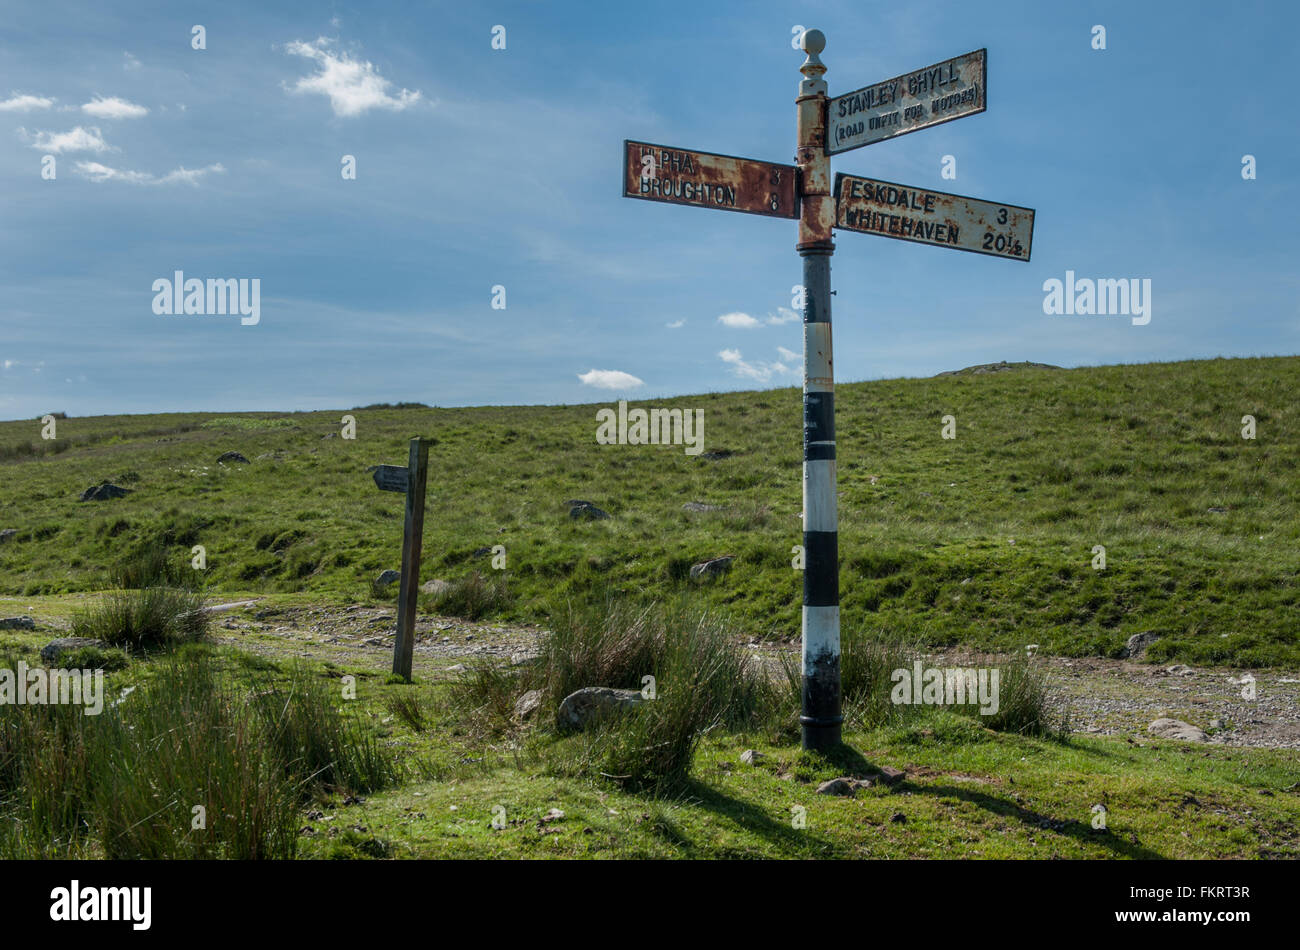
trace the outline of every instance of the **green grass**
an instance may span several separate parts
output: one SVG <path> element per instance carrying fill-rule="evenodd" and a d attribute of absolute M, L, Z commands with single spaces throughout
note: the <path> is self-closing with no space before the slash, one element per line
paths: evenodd
<path fill-rule="evenodd" d="M 789 741 L 761 733 L 712 732 L 701 740 L 690 777 L 671 792 L 655 794 L 559 768 L 545 748 L 464 730 L 447 684 L 380 686 L 380 691 L 414 691 L 423 701 L 425 728 L 418 732 L 394 721 L 394 738 L 429 756 L 430 778 L 372 794 L 361 806 L 322 808 L 326 820 L 308 820 L 299 851 L 303 857 L 506 858 L 1103 858 L 1300 858 L 1300 767 L 1292 751 L 1073 736 L 1069 741 L 995 732 L 964 716 L 940 710 L 908 725 L 846 730 L 847 749 L 832 759 L 804 753 Z M 848 799 L 814 794 L 818 783 L 842 775 L 871 776 L 883 765 L 907 770 L 905 781 L 892 788 L 879 784 Z M 746 748 L 763 753 L 755 767 L 739 763 Z M 1106 809 L 1106 829 L 1093 829 L 1097 804 Z M 344 819 L 353 831 L 334 829 Z M 564 814 L 543 821 L 554 808 Z"/>
<path fill-rule="evenodd" d="M 356 409 L 357 439 L 340 438 L 343 411 L 283 414 L 174 414 L 60 420 L 60 450 L 41 442 L 36 420 L 0 423 L 0 525 L 19 534 L 0 546 L 0 593 L 26 596 L 96 590 L 109 567 L 131 551 L 159 543 L 178 560 L 203 543 L 211 593 L 308 592 L 345 602 L 371 600 L 370 582 L 382 569 L 399 566 L 402 498 L 375 490 L 367 466 L 404 461 L 411 435 L 433 436 L 421 576 L 465 585 L 475 572 L 498 577 L 510 595 L 482 600 L 489 615 L 545 623 L 569 602 L 593 602 L 609 589 L 647 598 L 681 594 L 727 613 L 752 636 L 787 638 L 798 634 L 800 574 L 791 568 L 791 548 L 800 542 L 800 396 L 795 389 L 694 396 L 649 404 L 705 410 L 705 451 L 731 450 L 730 458 L 712 462 L 669 446 L 596 445 L 596 406 Z M 1300 391 L 1300 358 L 1217 360 L 848 384 L 837 388 L 843 625 L 884 630 L 910 642 L 1012 650 L 1037 642 L 1042 653 L 1114 656 L 1132 633 L 1151 630 L 1163 636 L 1148 652 L 1153 661 L 1253 666 L 1300 663 L 1293 618 L 1300 604 L 1300 431 L 1294 394 Z M 712 584 L 693 584 L 686 576 L 691 563 L 722 554 L 738 555 L 729 575 Z M 126 499 L 80 503 L 77 495 L 92 483 L 135 477 Z M 587 498 L 614 516 L 609 521 L 570 521 L 565 500 Z M 504 575 L 473 552 L 498 543 L 508 550 Z M 693 514 L 680 507 L 689 499 L 724 505 L 726 512 Z M 1258 439 L 1242 440 L 1240 419 L 1249 413 L 1258 420 Z M 240 450 L 253 464 L 217 466 L 218 454 Z M 940 419 L 956 415 L 958 439 L 942 440 Z M 1089 566 L 1098 543 L 1107 549 L 1106 571 Z"/>
<path fill-rule="evenodd" d="M 102 640 L 111 645 L 138 651 L 159 650 L 202 639 L 207 633 L 210 617 L 204 610 L 204 596 L 188 590 L 158 586 L 107 593 L 99 602 L 81 609 L 72 619 L 73 636 Z"/>
<path fill-rule="evenodd" d="M 296 665 L 284 672 L 274 664 L 244 662 L 246 654 L 190 646 L 165 657 L 106 672 L 104 709 L 88 716 L 79 705 L 0 706 L 0 858 L 290 858 L 296 855 L 299 823 L 305 804 L 400 783 L 411 764 L 400 761 L 358 710 L 343 711 L 336 681 Z M 0 655 L 0 667 L 35 659 L 11 648 Z"/>

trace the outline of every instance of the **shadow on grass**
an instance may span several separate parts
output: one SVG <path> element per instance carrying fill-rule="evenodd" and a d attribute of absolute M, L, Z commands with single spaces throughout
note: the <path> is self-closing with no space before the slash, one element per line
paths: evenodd
<path fill-rule="evenodd" d="M 778 848 L 782 857 L 834 857 L 837 850 L 835 842 L 803 829 L 795 829 L 791 822 L 774 819 L 770 810 L 735 798 L 700 780 L 690 778 L 678 796 L 679 801 L 688 802 L 734 823 L 745 831 L 761 836 Z M 665 828 L 665 838 L 682 849 L 684 857 L 696 857 L 698 849 L 685 836 L 671 828 Z M 703 856 L 711 858 L 727 857 L 717 848 L 712 848 Z M 754 857 L 753 853 L 743 852 L 736 856 Z M 659 824 L 662 828 L 666 823 L 661 820 Z"/>
<path fill-rule="evenodd" d="M 993 814 L 1016 819 L 1029 828 L 1050 833 L 1106 848 L 1116 857 L 1152 860 L 1164 860 L 1165 856 L 1142 845 L 1124 840 L 1110 830 L 1094 830 L 1089 822 L 1053 818 L 1004 799 L 967 788 L 945 785 L 918 785 L 904 780 L 895 789 L 905 789 L 915 794 L 932 796 L 938 798 L 955 798 L 971 803 Z"/>

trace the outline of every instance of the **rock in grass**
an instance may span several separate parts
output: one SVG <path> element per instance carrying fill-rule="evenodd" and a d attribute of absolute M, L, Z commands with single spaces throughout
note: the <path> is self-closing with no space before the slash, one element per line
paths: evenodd
<path fill-rule="evenodd" d="M 833 795 L 854 797 L 858 789 L 871 787 L 872 782 L 866 779 L 856 779 L 849 777 L 840 777 L 821 783 L 815 792 L 820 795 Z"/>
<path fill-rule="evenodd" d="M 80 495 L 80 501 L 100 501 L 114 499 L 123 497 L 131 491 L 112 484 L 107 481 L 87 489 Z"/>
<path fill-rule="evenodd" d="M 597 719 L 614 711 L 633 708 L 645 700 L 638 690 L 618 689 L 603 687 L 584 687 L 565 697 L 557 714 L 557 726 L 562 730 L 582 730 Z"/>
<path fill-rule="evenodd" d="M 763 758 L 763 754 L 753 749 L 743 751 L 740 757 L 740 762 L 743 764 L 754 765 Z"/>
<path fill-rule="evenodd" d="M 611 518 L 609 514 L 588 501 L 570 501 L 569 518 L 575 520 L 602 520 Z"/>
<path fill-rule="evenodd" d="M 25 616 L 16 616 L 18 617 L 0 618 L 0 630 L 10 629 L 11 630 L 34 630 L 36 625 L 33 618 Z"/>
<path fill-rule="evenodd" d="M 41 659 L 48 663 L 56 662 L 63 653 L 74 651 L 87 647 L 94 647 L 100 649 L 104 649 L 110 646 L 107 642 L 92 638 L 76 637 L 56 638 L 40 650 Z"/>
<path fill-rule="evenodd" d="M 690 570 L 690 577 L 695 580 L 722 576 L 729 571 L 731 565 L 736 556 L 728 555 L 715 558 L 693 565 Z"/>
<path fill-rule="evenodd" d="M 683 504 L 683 509 L 688 512 L 697 513 L 717 512 L 726 510 L 725 506 L 695 501 L 691 501 Z"/>
<path fill-rule="evenodd" d="M 399 570 L 387 569 L 378 576 L 375 581 L 376 586 L 385 587 L 400 580 L 401 575 Z"/>
<path fill-rule="evenodd" d="M 451 585 L 444 580 L 438 579 L 432 579 L 421 585 L 421 592 L 423 593 L 437 596 L 445 593 L 451 589 Z"/>
<path fill-rule="evenodd" d="M 17 535 L 17 529 L 8 528 L 10 529 L 6 529 L 0 530 L 0 543 L 6 542 Z"/>
<path fill-rule="evenodd" d="M 906 774 L 905 770 L 887 766 L 882 766 L 880 769 L 880 779 L 886 784 L 891 786 L 900 782 L 905 778 Z"/>
<path fill-rule="evenodd" d="M 1159 738 L 1175 739 L 1194 742 L 1208 742 L 1208 735 L 1201 729 L 1183 721 L 1170 718 L 1162 717 L 1152 722 L 1148 727 L 1148 732 Z"/>
<path fill-rule="evenodd" d="M 1130 636 L 1120 654 L 1120 658 L 1138 658 L 1150 644 L 1160 639 L 1160 635 L 1150 631 L 1146 631 Z"/>
<path fill-rule="evenodd" d="M 238 452 L 234 451 L 229 451 L 224 453 L 217 458 L 217 463 L 232 463 L 251 464 L 248 459 Z"/>
<path fill-rule="evenodd" d="M 543 693 L 539 690 L 529 690 L 519 697 L 514 706 L 514 717 L 520 721 L 526 721 L 534 714 L 541 705 Z"/>

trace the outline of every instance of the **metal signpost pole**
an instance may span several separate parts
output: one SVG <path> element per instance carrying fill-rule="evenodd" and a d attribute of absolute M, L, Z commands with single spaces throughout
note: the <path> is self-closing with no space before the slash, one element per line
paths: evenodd
<path fill-rule="evenodd" d="M 800 172 L 801 213 L 796 248 L 802 258 L 804 299 L 803 492 L 803 536 L 805 559 L 802 617 L 802 706 L 800 719 L 803 749 L 830 749 L 841 741 L 837 508 L 830 284 L 830 258 L 833 252 L 832 230 L 835 220 L 835 201 L 831 193 L 830 160 L 826 148 L 827 86 L 822 77 L 826 69 L 818 57 L 826 42 L 820 30 L 807 30 L 799 42 L 807 57 L 800 69 L 805 78 L 800 82 L 797 101 L 797 162 Z"/>

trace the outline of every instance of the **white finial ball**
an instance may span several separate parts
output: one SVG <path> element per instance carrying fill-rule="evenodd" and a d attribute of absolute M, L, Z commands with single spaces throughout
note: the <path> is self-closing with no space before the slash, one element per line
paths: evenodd
<path fill-rule="evenodd" d="M 815 55 L 820 53 L 825 49 L 826 41 L 825 35 L 820 30 L 815 29 L 805 30 L 800 39 L 800 47 L 804 52 Z"/>

